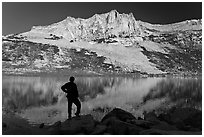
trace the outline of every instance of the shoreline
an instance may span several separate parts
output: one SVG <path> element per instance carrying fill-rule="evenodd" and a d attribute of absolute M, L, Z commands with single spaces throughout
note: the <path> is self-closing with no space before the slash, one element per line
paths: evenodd
<path fill-rule="evenodd" d="M 194 135 L 198 134 L 202 134 L 202 121 L 198 121 L 202 118 L 202 111 L 197 110 L 192 108 L 173 108 L 168 111 L 168 113 L 162 113 L 158 115 L 155 114 L 155 111 L 147 112 L 149 113 L 144 112 L 144 117 L 142 118 L 140 117 L 136 118 L 130 113 L 119 108 L 114 108 L 103 117 L 101 121 L 95 120 L 91 114 L 83 115 L 82 114 L 79 118 L 74 116 L 71 120 L 67 120 L 63 122 L 59 121 L 49 126 L 42 123 L 38 125 L 33 125 L 29 124 L 27 120 L 19 117 L 11 113 L 3 114 L 2 123 L 2 134 L 5 135 L 54 135 L 52 134 L 59 135 L 69 135 L 67 134 L 74 135 L 80 134 L 89 135 L 89 134 L 102 135 L 106 134 L 113 135 L 125 135 L 132 134 L 149 135 L 153 134 L 160 135 L 158 134 L 168 135 L 172 134 L 177 135 L 188 135 L 192 134 Z"/>
<path fill-rule="evenodd" d="M 48 72 L 32 73 L 21 73 L 23 74 L 15 73 L 8 73 L 2 72 L 2 75 L 7 76 L 37 76 L 52 76 L 50 77 L 59 76 L 72 76 L 70 75 L 81 77 L 108 77 L 106 76 L 113 77 L 136 77 L 140 78 L 153 77 L 188 77 L 201 77 L 202 79 L 202 73 L 198 74 L 179 74 L 181 73 L 175 74 L 149 74 L 133 73 L 91 73 L 93 72 L 89 73 L 85 72 L 80 73 L 76 72 L 64 72 L 60 73 L 56 72 Z"/>

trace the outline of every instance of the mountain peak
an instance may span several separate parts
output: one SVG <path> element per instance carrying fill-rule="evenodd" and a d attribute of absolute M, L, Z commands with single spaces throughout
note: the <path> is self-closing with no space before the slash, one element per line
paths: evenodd
<path fill-rule="evenodd" d="M 128 14 L 121 14 L 116 10 L 114 9 L 107 13 L 103 14 L 96 14 L 91 17 L 87 19 L 76 18 L 68 16 L 68 17 L 60 22 L 56 23 L 46 26 L 33 27 L 31 31 L 42 33 L 53 34 L 59 36 L 61 36 L 66 39 L 71 40 L 74 38 L 80 39 L 87 38 L 90 40 L 101 38 L 103 38 L 110 35 L 120 36 L 122 35 L 126 36 L 132 34 L 140 34 L 140 33 L 135 32 L 140 30 L 136 29 L 137 28 L 138 28 L 137 24 L 132 13 Z"/>
<path fill-rule="evenodd" d="M 113 14 L 119 14 L 119 12 L 118 11 L 114 9 L 115 10 L 112 10 L 108 13 Z"/>
<path fill-rule="evenodd" d="M 134 17 L 133 13 L 127 13 L 129 14 L 121 13 L 121 14 L 116 10 L 114 9 L 106 13 L 100 14 L 96 14 L 89 18 L 88 19 L 76 18 L 68 16 L 67 18 L 57 23 L 45 26 L 36 26 L 32 27 L 31 31 L 37 33 L 48 35 L 53 34 L 57 36 L 62 37 L 69 40 L 75 39 L 92 40 L 99 39 L 111 36 L 122 37 L 126 37 L 135 36 L 137 37 L 149 35 L 156 32 L 170 31 L 181 30 L 183 31 L 188 30 L 200 30 L 202 26 L 202 20 L 199 21 L 199 23 L 191 21 L 185 22 L 176 23 L 168 25 L 155 25 L 148 23 L 147 23 L 140 21 L 136 21 L 135 17 Z"/>
<path fill-rule="evenodd" d="M 119 14 L 120 13 L 116 11 L 118 10 L 111 10 L 109 13 L 109 15 L 114 16 L 116 18 L 117 18 Z"/>
<path fill-rule="evenodd" d="M 71 60 L 69 68 L 72 69 L 71 66 L 75 69 L 76 64 L 86 64 L 83 68 L 87 69 L 87 62 L 100 62 L 101 66 L 97 63 L 97 67 L 95 67 L 95 63 L 91 65 L 101 71 L 101 67 L 106 66 L 104 63 L 111 64 L 110 71 L 114 71 L 115 67 L 111 66 L 114 65 L 120 68 L 116 71 L 121 70 L 130 72 L 139 71 L 147 73 L 152 73 L 156 74 L 166 72 L 189 71 L 200 72 L 202 67 L 201 53 L 202 39 L 202 20 L 190 20 L 166 25 L 152 24 L 140 21 L 136 21 L 132 13 L 127 14 L 119 13 L 115 10 L 111 10 L 109 13 L 97 14 L 87 19 L 68 17 L 60 22 L 45 26 L 34 26 L 31 31 L 23 33 L 19 35 L 12 35 L 7 37 L 3 37 L 3 40 L 7 42 L 13 41 L 15 45 L 17 53 L 15 56 L 8 49 L 14 49 L 5 47 L 4 50 L 6 54 L 3 55 L 5 61 L 7 61 L 5 66 L 11 66 L 6 64 L 12 60 L 14 61 L 10 63 L 15 64 L 17 59 L 18 64 L 22 63 L 21 66 L 25 66 L 26 63 L 33 64 L 34 68 L 42 67 L 51 68 L 52 64 L 55 68 L 62 67 L 67 63 L 67 59 Z M 59 50 L 51 49 L 40 52 L 39 51 L 45 48 L 40 48 L 41 44 L 34 46 L 40 49 L 35 51 L 40 53 L 39 56 L 35 56 L 36 60 L 32 62 L 33 56 L 30 62 L 22 62 L 25 58 L 18 55 L 19 47 L 24 47 L 33 46 L 27 41 L 54 45 L 58 45 L 63 48 Z M 87 57 L 88 54 L 92 56 L 88 51 L 84 52 L 85 51 L 80 52 L 79 60 L 82 59 L 81 62 L 75 62 L 78 55 L 78 48 L 82 48 L 92 50 L 100 55 L 105 57 L 99 58 L 96 56 L 97 61 L 93 57 L 86 62 L 84 62 L 84 57 Z M 76 48 L 77 56 L 70 57 L 74 51 L 70 53 L 63 49 L 67 47 L 70 48 Z M 24 42 L 25 39 L 28 46 L 21 46 L 22 43 L 17 43 L 20 46 L 16 46 L 16 41 L 20 41 Z M 50 54 L 50 51 L 54 53 L 60 50 L 59 54 Z M 30 58 L 30 55 L 25 52 L 26 58 Z M 105 44 L 96 45 L 103 42 Z M 184 57 L 189 57 L 189 59 L 183 58 Z M 44 59 L 40 59 L 42 55 Z M 43 54 L 49 51 L 48 54 Z"/>
<path fill-rule="evenodd" d="M 115 9 L 114 9 L 109 12 L 119 12 Z"/>

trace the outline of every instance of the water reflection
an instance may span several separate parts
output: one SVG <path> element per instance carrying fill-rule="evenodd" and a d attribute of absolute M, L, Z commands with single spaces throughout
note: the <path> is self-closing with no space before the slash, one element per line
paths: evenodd
<path fill-rule="evenodd" d="M 92 113 L 98 110 L 102 110 L 104 108 L 120 107 L 131 112 L 136 116 L 141 114 L 144 110 L 148 110 L 165 107 L 167 104 L 172 103 L 183 106 L 188 105 L 192 107 L 201 108 L 201 95 L 202 90 L 201 79 L 187 79 L 151 78 L 146 78 L 140 79 L 136 78 L 114 77 L 76 77 L 76 83 L 78 87 L 80 99 L 82 102 L 82 113 Z M 51 124 L 59 120 L 64 121 L 67 116 L 67 101 L 65 95 L 60 88 L 64 83 L 68 81 L 68 77 L 31 77 L 9 76 L 3 76 L 2 83 L 2 94 L 3 108 L 14 111 L 23 117 L 27 119 L 32 123 L 43 123 Z M 97 117 L 103 117 L 101 115 Z"/>
<path fill-rule="evenodd" d="M 165 79 L 163 80 L 154 87 L 155 88 L 150 89 L 149 93 L 145 96 L 143 98 L 144 102 L 155 99 L 161 99 L 167 97 L 168 97 L 169 101 L 170 102 L 175 104 L 176 106 L 181 107 L 189 107 L 196 108 L 201 110 L 202 106 L 202 81 L 201 79 L 193 78 L 182 78 L 184 79 L 178 78 L 173 78 L 175 79 L 169 78 L 171 79 Z"/>
<path fill-rule="evenodd" d="M 42 78 L 38 77 L 32 77 L 34 78 L 26 77 L 14 77 L 8 76 L 10 77 L 3 77 L 2 87 L 3 105 L 5 108 L 17 111 L 31 107 L 42 106 L 53 104 L 57 102 L 57 96 L 56 92 L 60 91 L 56 88 L 60 85 L 57 83 L 53 84 L 54 81 L 50 80 L 46 80 Z"/>

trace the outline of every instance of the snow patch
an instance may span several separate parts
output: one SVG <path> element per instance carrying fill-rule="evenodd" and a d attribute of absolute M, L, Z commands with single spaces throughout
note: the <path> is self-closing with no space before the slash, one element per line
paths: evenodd
<path fill-rule="evenodd" d="M 34 61 L 34 66 L 38 68 L 41 68 L 46 66 L 48 62 L 48 61 L 45 57 L 45 60 L 41 60 L 37 59 Z"/>
<path fill-rule="evenodd" d="M 70 68 L 70 66 L 69 65 L 66 65 L 62 66 L 53 66 L 56 68 Z"/>
<path fill-rule="evenodd" d="M 160 44 L 150 41 L 145 41 L 139 44 L 143 47 L 146 47 L 144 48 L 148 51 L 153 51 L 160 52 L 164 54 L 168 54 L 164 49 L 165 45 Z"/>

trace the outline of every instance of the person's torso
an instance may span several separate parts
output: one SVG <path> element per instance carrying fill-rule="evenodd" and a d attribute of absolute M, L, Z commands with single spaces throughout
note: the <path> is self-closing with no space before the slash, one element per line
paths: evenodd
<path fill-rule="evenodd" d="M 68 82 L 67 84 L 66 82 L 66 89 L 68 90 L 67 95 L 67 97 L 78 97 L 78 93 L 76 84 L 72 82 Z"/>

